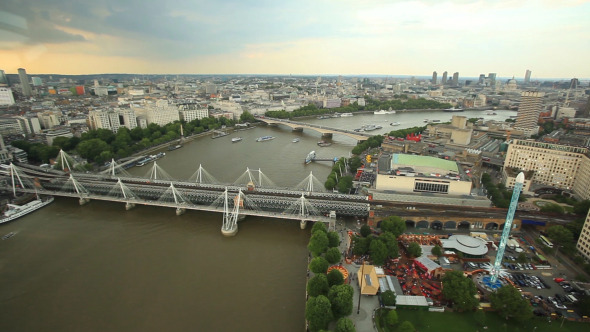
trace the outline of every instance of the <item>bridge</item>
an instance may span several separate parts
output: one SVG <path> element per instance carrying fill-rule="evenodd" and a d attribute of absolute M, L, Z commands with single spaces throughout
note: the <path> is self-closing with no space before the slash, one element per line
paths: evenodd
<path fill-rule="evenodd" d="M 0 169 L 0 188 L 12 191 L 15 196 L 19 192 L 78 198 L 81 205 L 85 204 L 92 200 L 100 200 L 124 203 L 127 210 L 139 205 L 148 205 L 175 208 L 178 216 L 189 210 L 197 210 L 223 213 L 222 234 L 229 236 L 237 235 L 238 221 L 247 216 L 256 216 L 282 219 L 299 220 L 302 228 L 310 221 L 328 223 L 330 228 L 334 228 L 336 216 L 345 216 L 366 217 L 369 213 L 369 204 L 366 197 L 339 194 L 323 191 L 323 185 L 311 174 L 292 189 L 280 189 L 259 170 L 247 170 L 232 184 L 219 184 L 201 165 L 189 180 L 185 181 L 174 180 L 154 162 L 146 177 L 133 177 L 113 160 L 109 169 L 100 173 L 82 173 L 43 169 L 35 166 L 25 165 L 17 166 L 13 164 Z M 62 150 L 59 157 L 58 165 L 64 165 L 63 169 L 70 170 L 70 159 Z"/>
<path fill-rule="evenodd" d="M 330 137 L 334 134 L 339 134 L 347 136 L 357 140 L 358 141 L 364 141 L 373 136 L 375 136 L 367 133 L 335 128 L 293 121 L 273 118 L 262 117 L 258 117 L 257 120 L 265 123 L 271 125 L 282 125 L 287 126 L 295 130 L 311 129 L 321 133 L 323 137 Z"/>

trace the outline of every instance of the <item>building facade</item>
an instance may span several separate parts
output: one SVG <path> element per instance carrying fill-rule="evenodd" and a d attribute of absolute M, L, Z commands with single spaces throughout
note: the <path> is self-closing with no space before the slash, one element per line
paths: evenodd
<path fill-rule="evenodd" d="M 577 243 L 577 249 L 580 254 L 587 260 L 585 261 L 590 261 L 590 210 L 587 215 Z"/>
<path fill-rule="evenodd" d="M 538 133 L 538 126 L 539 116 L 542 110 L 544 92 L 526 91 L 521 93 L 521 99 L 516 120 L 514 126 L 515 129 L 523 132 L 525 136 L 529 137 Z"/>
<path fill-rule="evenodd" d="M 22 92 L 25 97 L 31 97 L 32 95 L 32 90 L 28 80 L 28 76 L 25 69 L 19 67 L 18 71 Z"/>
<path fill-rule="evenodd" d="M 91 129 L 107 129 L 116 133 L 121 127 L 125 127 L 131 130 L 137 127 L 137 119 L 133 109 L 115 109 L 106 111 L 104 110 L 90 111 L 88 119 L 89 125 Z"/>
<path fill-rule="evenodd" d="M 504 163 L 504 169 L 508 168 L 517 169 L 523 171 L 533 171 L 532 182 L 547 185 L 566 190 L 573 190 L 579 170 L 581 166 L 584 155 L 588 153 L 588 149 L 583 147 L 579 147 L 528 140 L 515 140 L 509 145 Z"/>
<path fill-rule="evenodd" d="M 15 102 L 13 94 L 11 88 L 7 87 L 4 87 L 0 86 L 0 106 L 9 106 L 15 104 Z"/>

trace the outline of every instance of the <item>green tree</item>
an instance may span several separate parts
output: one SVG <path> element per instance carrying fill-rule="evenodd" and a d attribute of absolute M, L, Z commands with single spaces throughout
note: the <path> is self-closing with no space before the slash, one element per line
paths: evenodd
<path fill-rule="evenodd" d="M 526 254 L 523 252 L 521 252 L 517 257 L 517 261 L 520 263 L 526 263 L 527 259 Z"/>
<path fill-rule="evenodd" d="M 442 279 L 443 289 L 442 293 L 444 298 L 454 303 L 454 306 L 461 311 L 471 310 L 477 307 L 478 301 L 475 297 L 477 291 L 475 285 L 471 279 L 464 276 L 461 271 L 448 271 Z"/>
<path fill-rule="evenodd" d="M 407 250 L 409 255 L 413 257 L 420 257 L 422 254 L 422 250 L 420 246 L 417 242 L 411 242 L 409 245 Z"/>
<path fill-rule="evenodd" d="M 357 237 L 359 236 L 355 237 L 354 242 L 353 253 L 356 255 L 362 255 L 366 254 L 369 250 L 369 246 L 372 241 L 371 242 L 371 237 L 363 238 L 365 237 Z"/>
<path fill-rule="evenodd" d="M 405 321 L 401 323 L 397 330 L 399 332 L 415 332 L 415 329 L 413 325 L 410 321 Z"/>
<path fill-rule="evenodd" d="M 342 176 L 338 182 L 338 190 L 340 193 L 344 193 L 348 194 L 352 188 L 353 182 L 352 184 L 353 180 L 352 176 Z"/>
<path fill-rule="evenodd" d="M 398 322 L 398 316 L 396 310 L 390 310 L 387 314 L 385 320 L 388 327 L 393 328 Z"/>
<path fill-rule="evenodd" d="M 314 273 L 317 274 L 321 274 L 319 273 L 325 274 L 329 266 L 328 262 L 325 258 L 321 257 L 316 257 L 311 260 L 311 261 L 309 265 L 309 269 Z"/>
<path fill-rule="evenodd" d="M 311 331 L 318 331 L 322 329 L 326 329 L 333 316 L 331 308 L 331 304 L 329 299 L 322 295 L 315 297 L 310 297 L 306 303 L 305 316 Z"/>
<path fill-rule="evenodd" d="M 552 213 L 563 214 L 565 211 L 563 207 L 561 205 L 553 203 L 548 203 L 540 208 L 540 211 L 546 213 Z"/>
<path fill-rule="evenodd" d="M 438 257 L 442 256 L 443 255 L 442 248 L 440 246 L 436 245 L 432 248 L 431 253 L 434 255 Z"/>
<path fill-rule="evenodd" d="M 254 116 L 249 112 L 247 111 L 243 111 L 243 112 L 240 116 L 240 123 L 251 122 L 255 122 L 256 120 Z"/>
<path fill-rule="evenodd" d="M 514 287 L 510 285 L 507 285 L 500 288 L 495 292 L 491 293 L 489 296 L 491 305 L 499 314 L 507 319 L 512 318 L 517 321 L 521 322 L 530 319 L 533 315 L 531 306 L 529 305 L 529 301 L 522 297 L 520 292 Z"/>
<path fill-rule="evenodd" d="M 356 332 L 356 329 L 354 324 L 352 320 L 348 318 L 344 317 L 339 319 L 338 320 L 336 324 L 335 331 L 336 332 Z"/>
<path fill-rule="evenodd" d="M 328 249 L 327 250 L 325 256 L 326 260 L 331 264 L 335 264 L 339 262 L 341 259 L 341 254 L 338 248 L 337 247 L 333 247 Z"/>
<path fill-rule="evenodd" d="M 335 188 L 337 183 L 336 179 L 332 177 L 328 177 L 324 184 L 324 186 L 327 190 L 331 190 Z"/>
<path fill-rule="evenodd" d="M 386 245 L 381 241 L 371 241 L 370 248 L 370 254 L 373 264 L 380 266 L 384 264 L 388 254 L 388 251 Z"/>
<path fill-rule="evenodd" d="M 313 233 L 308 244 L 308 249 L 314 256 L 318 256 L 325 252 L 327 250 L 328 246 L 328 238 L 325 232 L 319 231 L 315 231 L 317 232 Z"/>
<path fill-rule="evenodd" d="M 486 319 L 485 314 L 481 308 L 478 311 L 477 309 L 475 313 L 474 314 L 474 319 L 478 325 L 482 327 L 486 325 Z"/>
<path fill-rule="evenodd" d="M 332 312 L 335 318 L 345 317 L 352 313 L 353 302 L 353 288 L 349 285 L 344 284 L 342 285 L 336 285 L 331 287 L 328 296 L 331 304 Z"/>
<path fill-rule="evenodd" d="M 379 240 L 381 241 L 386 245 L 387 249 L 387 256 L 396 259 L 399 255 L 399 250 L 398 243 L 393 233 L 389 232 L 384 232 L 379 236 Z"/>
<path fill-rule="evenodd" d="M 396 296 L 394 292 L 390 290 L 384 291 L 386 292 L 381 293 L 382 302 L 384 306 L 395 306 L 396 302 Z"/>
<path fill-rule="evenodd" d="M 589 208 L 590 210 L 590 200 L 583 200 L 585 201 L 581 201 L 574 203 L 574 207 L 573 209 L 575 214 L 580 215 L 586 216 L 588 213 Z"/>
<path fill-rule="evenodd" d="M 361 236 L 366 237 L 372 233 L 370 226 L 366 225 L 361 226 L 360 232 Z"/>
<path fill-rule="evenodd" d="M 342 285 L 344 282 L 344 278 L 342 274 L 339 270 L 335 269 L 333 269 L 327 274 L 328 284 L 331 287 L 337 285 Z"/>
<path fill-rule="evenodd" d="M 395 237 L 396 238 L 400 236 L 406 230 L 406 226 L 405 223 L 400 217 L 396 216 L 391 216 L 381 221 L 380 227 L 383 232 L 391 232 Z"/>
<path fill-rule="evenodd" d="M 91 161 L 94 161 L 99 158 L 100 154 L 104 151 L 110 151 L 109 145 L 104 141 L 95 137 L 94 139 L 85 140 L 80 143 L 77 148 L 78 152 L 82 157 L 87 159 Z"/>
<path fill-rule="evenodd" d="M 311 230 L 312 235 L 318 231 L 320 231 L 327 234 L 327 232 L 328 232 L 324 223 L 322 222 L 315 222 Z"/>
<path fill-rule="evenodd" d="M 333 231 L 331 231 L 327 233 L 327 234 L 329 242 L 328 246 L 331 247 L 338 247 L 340 243 L 340 238 L 337 232 Z"/>
<path fill-rule="evenodd" d="M 549 237 L 550 238 L 555 242 L 564 246 L 571 243 L 573 244 L 573 235 L 571 231 L 563 226 L 559 225 L 555 225 L 548 228 L 547 229 L 547 233 Z"/>
<path fill-rule="evenodd" d="M 310 279 L 307 284 L 307 291 L 309 296 L 314 297 L 321 295 L 327 295 L 329 290 L 329 285 L 328 280 L 326 274 L 317 274 Z"/>

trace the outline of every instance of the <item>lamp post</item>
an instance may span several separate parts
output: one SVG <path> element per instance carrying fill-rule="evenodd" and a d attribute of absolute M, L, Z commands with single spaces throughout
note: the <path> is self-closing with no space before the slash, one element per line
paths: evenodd
<path fill-rule="evenodd" d="M 361 275 L 359 279 L 360 279 L 359 294 L 358 303 L 357 314 L 361 313 L 360 312 L 360 304 L 362 293 L 362 287 L 364 276 L 364 259 L 362 260 Z"/>

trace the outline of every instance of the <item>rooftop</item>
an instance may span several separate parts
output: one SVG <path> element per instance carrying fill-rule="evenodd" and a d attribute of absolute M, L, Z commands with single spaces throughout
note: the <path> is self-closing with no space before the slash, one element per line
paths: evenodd
<path fill-rule="evenodd" d="M 458 173 L 459 171 L 458 167 L 456 162 L 428 156 L 423 156 L 403 154 L 394 154 L 392 160 L 392 169 L 406 166 L 417 167 L 425 167 L 436 168 L 450 172 Z"/>

